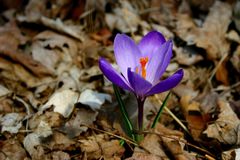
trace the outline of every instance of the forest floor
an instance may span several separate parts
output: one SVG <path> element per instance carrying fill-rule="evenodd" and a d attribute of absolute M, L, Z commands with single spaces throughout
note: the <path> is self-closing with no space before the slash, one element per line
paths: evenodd
<path fill-rule="evenodd" d="M 200 1 L 190 0 L 99 0 L 63 0 L 59 1 L 49 0 L 0 0 L 0 136 L 0 160 L 62 160 L 97 159 L 116 160 L 120 159 L 137 160 L 159 160 L 163 159 L 194 160 L 216 160 L 221 159 L 228 160 L 233 159 L 240 160 L 240 3 L 233 0 L 222 1 L 216 0 Z M 125 33 L 131 37 L 137 42 L 152 29 L 160 32 L 168 39 L 172 39 L 174 43 L 172 59 L 163 78 L 168 77 L 181 67 L 184 71 L 184 77 L 180 84 L 174 88 L 165 108 L 155 129 L 149 128 L 165 97 L 167 92 L 148 97 L 144 107 L 144 138 L 138 145 L 125 134 L 119 107 L 111 84 L 103 75 L 98 66 L 99 57 L 104 57 L 117 68 L 113 52 L 113 40 L 117 33 Z M 121 89 L 121 94 L 134 126 L 136 123 L 137 105 L 134 95 Z"/>

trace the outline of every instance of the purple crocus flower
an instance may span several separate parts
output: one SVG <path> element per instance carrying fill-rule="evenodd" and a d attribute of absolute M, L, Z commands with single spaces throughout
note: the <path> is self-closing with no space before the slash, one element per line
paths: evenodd
<path fill-rule="evenodd" d="M 160 79 L 165 71 L 169 63 L 172 56 L 172 52 L 173 42 L 170 40 L 166 41 L 163 35 L 156 31 L 152 31 L 143 37 L 139 44 L 136 44 L 131 38 L 124 34 L 117 34 L 114 41 L 114 52 L 117 63 L 120 69 L 121 73 L 117 72 L 104 58 L 100 58 L 99 62 L 99 66 L 104 75 L 114 84 L 124 89 L 128 90 L 132 92 L 136 95 L 138 102 L 139 116 L 139 130 L 143 129 L 142 128 L 143 105 L 147 96 L 150 96 L 154 94 L 163 92 L 169 90 L 174 87 L 182 80 L 183 76 L 183 71 L 184 70 L 180 69 L 171 76 L 164 80 Z"/>
<path fill-rule="evenodd" d="M 183 70 L 179 69 L 178 71 L 168 78 L 164 80 L 160 80 L 168 65 L 172 56 L 172 45 L 173 47 L 172 40 L 166 41 L 163 35 L 156 31 L 152 31 L 142 38 L 142 39 L 138 45 L 129 37 L 124 34 L 117 34 L 114 41 L 114 50 L 115 56 L 117 63 L 120 68 L 121 73 L 118 73 L 104 58 L 100 58 L 99 63 L 100 68 L 104 75 L 114 84 L 124 89 L 128 90 L 132 92 L 139 98 L 143 99 L 151 95 L 169 90 L 174 87 L 180 82 L 183 77 Z"/>

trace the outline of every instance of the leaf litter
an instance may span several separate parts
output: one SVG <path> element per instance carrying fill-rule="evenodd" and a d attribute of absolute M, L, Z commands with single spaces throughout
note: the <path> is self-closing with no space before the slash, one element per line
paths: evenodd
<path fill-rule="evenodd" d="M 79 159 L 126 159 L 130 160 L 187 159 L 227 159 L 239 159 L 240 133 L 239 129 L 240 99 L 240 47 L 238 1 L 221 1 L 217 0 L 203 1 L 184 0 L 180 1 L 164 0 L 136 1 L 122 0 L 114 1 L 104 0 L 100 2 L 92 1 L 56 1 L 46 0 L 42 1 L 32 0 L 26 2 L 22 0 L 18 1 L 19 7 L 11 1 L 2 0 L 0 19 L 0 126 L 1 131 L 0 138 L 0 159 L 31 159 L 35 160 L 46 159 L 62 160 Z M 172 60 L 164 76 L 169 76 L 178 68 L 184 68 L 184 77 L 182 83 L 172 90 L 172 95 L 169 99 L 167 107 L 171 112 L 164 110 L 155 130 L 149 127 L 160 106 L 159 101 L 163 101 L 164 93 L 148 99 L 145 108 L 144 121 L 147 128 L 144 132 L 145 138 L 139 145 L 134 145 L 125 134 L 118 106 L 111 85 L 103 76 L 98 67 L 98 60 L 101 56 L 106 57 L 115 67 L 112 44 L 116 33 L 125 33 L 131 35 L 133 39 L 139 41 L 141 37 L 151 30 L 158 30 L 166 37 L 173 40 L 174 44 Z M 135 126 L 137 112 L 136 103 L 132 95 L 122 90 L 123 100 Z"/>

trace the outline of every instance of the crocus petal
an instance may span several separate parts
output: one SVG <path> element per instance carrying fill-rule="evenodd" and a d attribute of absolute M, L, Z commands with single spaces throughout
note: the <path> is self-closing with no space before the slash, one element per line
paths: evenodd
<path fill-rule="evenodd" d="M 99 67 L 103 73 L 108 79 L 109 80 L 114 84 L 122 88 L 127 90 L 132 91 L 131 86 L 130 88 L 127 82 L 122 75 L 119 74 L 104 58 L 100 58 L 99 63 Z"/>
<path fill-rule="evenodd" d="M 146 78 L 150 83 L 155 84 L 158 82 L 159 82 L 160 77 L 162 74 L 162 70 L 166 70 L 165 65 L 169 65 L 168 64 L 172 55 L 172 41 L 167 41 L 160 47 L 154 51 L 153 50 L 152 56 L 147 66 L 146 71 L 147 69 L 147 74 Z"/>
<path fill-rule="evenodd" d="M 129 82 L 134 91 L 134 93 L 137 93 L 135 94 L 141 97 L 145 97 L 145 93 L 152 87 L 151 83 L 150 83 L 147 81 L 142 77 L 138 74 L 134 72 L 131 71 L 129 67 L 128 72 L 128 76 Z"/>
<path fill-rule="evenodd" d="M 163 35 L 160 33 L 156 31 L 151 31 L 153 32 L 150 32 L 142 38 L 143 39 L 139 42 L 138 46 L 141 51 L 143 57 L 144 56 L 151 55 L 153 52 L 155 50 L 162 45 L 166 41 Z"/>
<path fill-rule="evenodd" d="M 117 63 L 120 68 L 121 71 L 125 78 L 127 79 L 127 69 L 130 68 L 135 68 L 138 63 L 139 58 L 141 54 L 140 51 L 134 41 L 129 37 L 123 34 L 117 34 L 114 41 L 114 52 L 116 60 Z"/>
<path fill-rule="evenodd" d="M 146 93 L 146 96 L 151 96 L 151 95 L 163 92 L 169 90 L 174 87 L 182 80 L 183 76 L 183 71 L 184 70 L 180 69 L 171 76 L 168 78 L 162 81 L 161 81 L 150 89 L 151 90 Z"/>
<path fill-rule="evenodd" d="M 161 77 L 166 70 L 168 65 L 169 65 L 170 61 L 171 61 L 172 53 L 173 44 L 172 41 L 171 42 L 166 53 L 164 54 L 164 58 L 162 60 L 163 62 L 160 68 L 159 69 L 159 73 L 157 74 L 156 75 L 155 79 L 159 80 L 160 77 L 161 79 Z"/>

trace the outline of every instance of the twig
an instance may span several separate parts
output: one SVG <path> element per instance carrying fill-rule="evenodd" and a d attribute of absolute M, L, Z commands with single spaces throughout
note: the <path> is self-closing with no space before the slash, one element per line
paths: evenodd
<path fill-rule="evenodd" d="M 138 144 L 131 140 L 127 138 L 113 134 L 114 133 L 108 132 L 103 130 L 88 126 L 89 125 L 86 125 L 82 124 L 85 126 L 89 128 L 100 132 L 105 133 L 107 134 L 115 137 L 123 140 L 136 146 L 138 146 Z"/>
<path fill-rule="evenodd" d="M 185 125 L 170 111 L 172 110 L 170 110 L 166 107 L 168 106 L 164 107 L 164 110 L 178 123 L 190 136 L 190 133 Z M 162 102 L 159 100 L 161 99 L 157 96 L 159 95 L 155 95 L 155 97 L 161 105 Z"/>
<path fill-rule="evenodd" d="M 212 79 L 216 73 L 218 69 L 228 55 L 228 53 L 225 53 L 220 60 L 216 66 L 213 70 L 210 77 L 209 76 L 208 82 L 212 90 L 213 86 L 212 88 L 212 82 L 211 84 Z"/>

